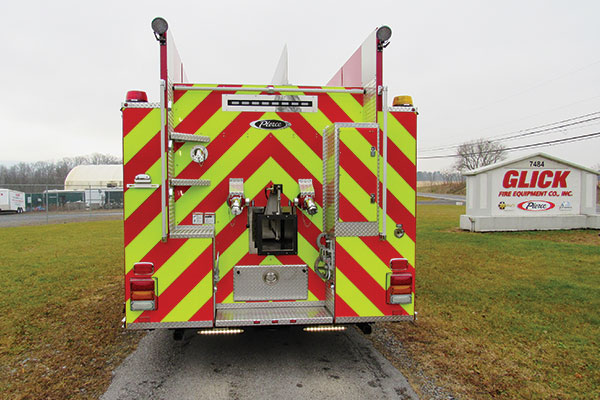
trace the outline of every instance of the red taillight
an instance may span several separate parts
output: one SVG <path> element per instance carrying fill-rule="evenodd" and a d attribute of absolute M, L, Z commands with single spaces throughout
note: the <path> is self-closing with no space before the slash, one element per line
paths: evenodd
<path fill-rule="evenodd" d="M 158 306 L 158 298 L 156 294 L 156 280 L 148 276 L 146 277 L 135 277 L 135 276 L 129 279 L 130 289 L 130 307 L 132 311 L 149 311 L 156 310 Z"/>
<path fill-rule="evenodd" d="M 408 273 L 404 273 L 398 274 L 393 273 L 390 277 L 390 284 L 391 286 L 402 285 L 412 285 L 412 274 Z"/>
<path fill-rule="evenodd" d="M 151 275 L 154 271 L 154 267 L 153 263 L 147 262 L 140 262 L 134 264 L 133 271 L 134 275 Z"/>
<path fill-rule="evenodd" d="M 388 273 L 388 277 L 386 291 L 386 299 L 388 304 L 408 304 L 412 302 L 413 273 L 408 270 L 409 265 L 407 259 L 401 258 L 390 259 L 390 268 L 392 272 Z"/>
<path fill-rule="evenodd" d="M 154 292 L 155 282 L 153 279 L 149 278 L 143 279 L 139 279 L 131 278 L 130 280 L 131 290 L 132 292 L 139 291 L 150 291 Z"/>
<path fill-rule="evenodd" d="M 147 95 L 144 91 L 143 91 L 131 90 L 133 91 L 128 91 L 126 95 L 126 102 L 148 102 Z"/>
<path fill-rule="evenodd" d="M 403 271 L 408 269 L 408 260 L 404 258 L 393 258 L 395 259 L 390 259 L 390 268 L 394 271 Z"/>

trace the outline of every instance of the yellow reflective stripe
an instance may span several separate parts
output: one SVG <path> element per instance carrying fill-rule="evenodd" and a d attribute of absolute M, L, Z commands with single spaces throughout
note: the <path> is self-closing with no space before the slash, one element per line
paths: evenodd
<path fill-rule="evenodd" d="M 233 290 L 223 301 L 222 303 L 234 303 L 233 296 Z"/>
<path fill-rule="evenodd" d="M 319 253 L 304 237 L 303 235 L 299 234 L 298 237 L 298 256 L 303 260 L 314 260 L 318 257 Z M 309 263 L 309 267 L 313 268 L 313 265 Z M 300 219 L 303 217 L 299 214 L 298 218 Z M 302 223 L 300 220 L 298 224 Z"/>
<path fill-rule="evenodd" d="M 189 321 L 194 314 L 209 301 L 212 295 L 212 275 L 209 271 L 202 280 L 169 312 L 161 322 L 172 322 Z"/>
<path fill-rule="evenodd" d="M 322 111 L 319 111 L 315 113 L 300 113 L 299 115 L 302 117 L 322 136 L 324 128 L 329 125 L 332 125 L 331 121 L 328 119 Z"/>
<path fill-rule="evenodd" d="M 174 117 L 174 130 L 176 130 L 177 126 L 203 101 L 213 92 L 210 91 L 187 91 L 173 104 L 173 108 L 172 112 Z M 192 133 L 190 132 L 182 132 L 185 133 Z"/>
<path fill-rule="evenodd" d="M 219 111 L 212 115 L 195 133 L 210 137 L 211 140 L 213 140 L 226 129 L 229 124 L 241 113 L 237 112 L 221 112 Z M 192 161 L 190 155 L 191 149 L 199 143 L 184 143 L 174 154 L 174 176 L 176 176 L 184 170 Z M 211 157 L 210 150 L 208 156 Z"/>
<path fill-rule="evenodd" d="M 362 121 L 363 117 L 363 108 L 361 104 L 356 100 L 352 94 L 348 93 L 330 93 L 328 94 L 331 98 L 349 117 L 353 121 Z"/>
<path fill-rule="evenodd" d="M 283 186 L 284 195 L 290 199 L 293 199 L 298 193 L 298 186 L 296 181 L 292 179 L 278 163 L 270 157 L 256 170 L 256 172 L 244 182 L 244 187 L 248 197 L 254 198 L 264 187 L 270 181 L 281 183 Z"/>
<path fill-rule="evenodd" d="M 402 304 L 401 307 L 405 310 L 408 315 L 414 315 L 414 303 L 415 297 L 413 292 L 412 302 L 409 304 Z"/>
<path fill-rule="evenodd" d="M 368 168 L 373 174 L 373 185 L 375 186 L 377 171 L 377 156 L 372 157 L 370 154 L 371 149 L 371 145 L 356 128 L 340 128 L 340 141 Z M 375 129 L 373 129 L 373 136 L 376 135 Z"/>
<path fill-rule="evenodd" d="M 144 312 L 142 311 L 132 311 L 130 308 L 131 302 L 130 304 L 130 299 L 127 299 L 125 306 L 126 308 L 126 323 L 132 323 Z"/>
<path fill-rule="evenodd" d="M 403 204 L 410 213 L 414 216 L 416 211 L 415 206 L 416 191 L 388 164 L 387 175 L 388 180 L 387 183 L 387 189 L 397 198 L 399 202 Z"/>
<path fill-rule="evenodd" d="M 126 246 L 125 253 L 125 270 L 127 274 L 133 267 L 133 264 L 140 261 L 161 239 L 162 231 L 161 215 L 159 214 Z"/>
<path fill-rule="evenodd" d="M 336 241 L 357 263 L 360 266 L 384 289 L 386 288 L 386 274 L 391 271 L 388 266 L 358 237 L 337 237 Z"/>
<path fill-rule="evenodd" d="M 336 269 L 336 294 L 353 310 L 360 316 L 382 316 L 383 314 L 370 300 L 370 299 L 363 294 L 339 269 Z"/>
<path fill-rule="evenodd" d="M 387 219 L 387 235 L 388 241 L 402 256 L 408 260 L 411 265 L 415 266 L 415 242 L 407 235 L 405 235 L 401 238 L 396 238 L 394 235 L 394 231 L 396 226 L 396 222 L 392 218 L 388 216 Z"/>
<path fill-rule="evenodd" d="M 149 112 L 147 116 L 134 127 L 123 139 L 123 161 L 126 165 L 160 130 L 160 109 L 154 109 Z M 155 156 L 160 156 L 160 153 Z"/>
<path fill-rule="evenodd" d="M 220 256 L 219 260 L 219 264 L 220 276 L 221 278 L 228 274 L 238 261 L 248 253 L 248 249 L 249 239 L 248 232 L 246 229 Z"/>
<path fill-rule="evenodd" d="M 276 138 L 313 176 L 317 180 L 322 183 L 322 174 L 323 176 L 322 162 L 321 158 L 316 154 L 313 151 L 302 139 L 295 135 L 277 135 Z"/>
<path fill-rule="evenodd" d="M 376 206 L 370 202 L 370 194 L 364 191 L 362 187 L 340 166 L 339 179 L 339 186 L 340 192 L 368 221 L 376 221 Z M 374 189 L 373 193 L 375 193 L 376 188 L 376 184 L 373 184 Z"/>
<path fill-rule="evenodd" d="M 162 265 L 154 275 L 158 280 L 158 285 L 159 295 L 165 291 L 206 249 L 212 245 L 212 239 L 202 238 L 190 238 Z"/>
<path fill-rule="evenodd" d="M 392 116 L 388 114 L 388 137 L 405 155 L 412 163 L 416 165 L 416 139 Z M 382 124 L 382 118 L 380 113 L 380 121 Z"/>
<path fill-rule="evenodd" d="M 134 189 L 125 191 L 124 198 L 124 218 L 125 220 L 140 206 L 150 197 L 155 190 L 160 190 L 160 187 L 155 189 Z M 148 174 L 152 179 L 152 183 L 157 184 L 161 184 L 161 169 L 160 158 L 144 173 Z"/>
<path fill-rule="evenodd" d="M 228 151 L 202 175 L 201 179 L 210 179 L 213 183 L 221 182 L 236 166 L 240 164 L 268 133 L 266 130 L 261 132 L 256 132 L 251 135 L 247 135 L 243 140 L 239 140 L 227 150 Z M 176 201 L 176 222 L 179 223 L 210 193 L 214 187 L 192 187 Z"/>

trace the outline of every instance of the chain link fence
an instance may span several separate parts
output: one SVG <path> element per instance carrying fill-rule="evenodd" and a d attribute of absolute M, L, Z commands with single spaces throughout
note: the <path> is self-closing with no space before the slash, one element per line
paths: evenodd
<path fill-rule="evenodd" d="M 62 184 L 0 184 L 0 226 L 10 226 L 81 221 L 103 219 L 115 219 L 122 218 L 123 202 L 123 188 L 118 187 L 80 186 L 66 190 Z M 15 218 L 7 216 L 16 214 Z"/>

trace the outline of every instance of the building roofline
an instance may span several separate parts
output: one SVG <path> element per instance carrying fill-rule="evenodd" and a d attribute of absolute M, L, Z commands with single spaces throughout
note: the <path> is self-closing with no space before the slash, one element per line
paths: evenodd
<path fill-rule="evenodd" d="M 472 176 L 508 165 L 517 162 L 530 158 L 540 156 L 581 170 L 598 175 L 600 175 L 600 172 L 569 161 L 564 160 L 554 156 L 541 152 L 530 154 L 517 158 L 505 161 L 479 168 L 474 170 L 463 172 L 462 175 L 467 176 Z"/>

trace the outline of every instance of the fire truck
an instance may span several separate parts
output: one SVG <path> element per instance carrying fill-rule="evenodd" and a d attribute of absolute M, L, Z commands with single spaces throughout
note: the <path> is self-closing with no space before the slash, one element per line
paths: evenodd
<path fill-rule="evenodd" d="M 196 329 L 200 334 L 241 333 L 247 327 L 299 326 L 308 331 L 342 330 L 353 323 L 367 333 L 377 321 L 411 321 L 415 320 L 416 110 L 409 95 L 390 98 L 383 77 L 383 57 L 393 32 L 385 25 L 375 29 L 325 86 L 290 85 L 287 81 L 287 62 L 281 62 L 272 83 L 264 85 L 189 83 L 167 22 L 159 16 L 151 24 L 160 52 L 160 93 L 158 102 L 149 102 L 144 91 L 130 90 L 122 104 L 124 175 L 125 318 L 122 325 L 127 329 L 173 329 L 175 339 L 181 338 L 185 329 Z"/>

